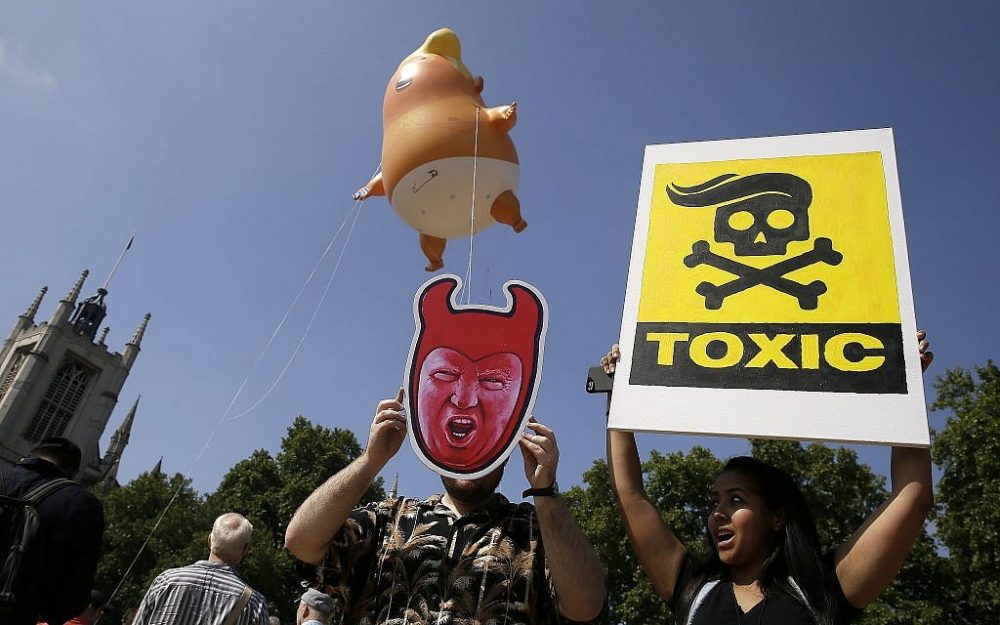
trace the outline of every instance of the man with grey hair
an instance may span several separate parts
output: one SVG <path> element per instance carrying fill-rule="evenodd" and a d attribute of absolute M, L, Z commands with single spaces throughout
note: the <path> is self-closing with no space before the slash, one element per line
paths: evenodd
<path fill-rule="evenodd" d="M 244 582 L 237 574 L 235 568 L 246 556 L 249 550 L 253 527 L 247 519 L 238 513 L 226 513 L 217 518 L 210 535 L 210 553 L 208 559 L 199 561 L 187 566 L 164 571 L 152 582 L 139 607 L 132 625 L 184 625 L 196 623 L 200 625 L 268 625 L 268 612 L 265 598 Z"/>

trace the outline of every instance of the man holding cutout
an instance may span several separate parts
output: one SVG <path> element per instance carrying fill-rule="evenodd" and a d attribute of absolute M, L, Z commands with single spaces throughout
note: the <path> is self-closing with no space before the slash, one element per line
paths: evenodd
<path fill-rule="evenodd" d="M 529 487 L 523 496 L 533 496 L 535 504 L 513 504 L 496 492 L 504 467 L 473 481 L 441 477 L 446 493 L 422 499 L 390 499 L 353 510 L 377 474 L 398 451 L 408 431 L 401 389 L 395 398 L 379 402 L 364 454 L 312 493 L 295 514 L 286 531 L 286 547 L 300 560 L 325 567 L 326 592 L 343 603 L 344 622 L 377 625 L 396 619 L 425 623 L 483 623 L 491 621 L 545 625 L 573 621 L 595 621 L 602 612 L 605 594 L 604 571 L 594 551 L 558 493 L 556 474 L 559 452 L 552 429 L 532 420 L 519 441 Z"/>

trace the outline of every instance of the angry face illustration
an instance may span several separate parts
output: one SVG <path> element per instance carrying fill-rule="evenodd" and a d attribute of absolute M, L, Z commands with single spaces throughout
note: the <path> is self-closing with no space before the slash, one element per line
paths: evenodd
<path fill-rule="evenodd" d="M 416 328 L 406 375 L 411 443 L 424 464 L 443 475 L 460 478 L 474 478 L 488 473 L 506 459 L 513 449 L 530 411 L 539 382 L 546 323 L 546 304 L 540 293 L 527 283 L 511 281 L 504 285 L 508 300 L 507 308 L 457 305 L 455 297 L 462 285 L 458 276 L 445 275 L 426 282 L 415 296 L 414 308 Z"/>

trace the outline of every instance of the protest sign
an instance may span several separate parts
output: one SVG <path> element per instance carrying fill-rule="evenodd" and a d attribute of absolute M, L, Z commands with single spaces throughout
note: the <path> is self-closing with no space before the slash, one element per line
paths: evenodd
<path fill-rule="evenodd" d="M 620 342 L 623 358 L 616 374 L 608 427 L 635 430 L 922 445 L 929 443 L 900 198 L 891 130 L 875 130 L 654 146 L 646 148 Z"/>

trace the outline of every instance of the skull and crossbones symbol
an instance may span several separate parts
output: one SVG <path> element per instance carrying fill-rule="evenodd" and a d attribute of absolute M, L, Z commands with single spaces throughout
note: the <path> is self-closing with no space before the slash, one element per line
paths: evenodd
<path fill-rule="evenodd" d="M 788 173 L 764 173 L 740 177 L 735 174 L 723 175 L 696 186 L 687 187 L 671 184 L 667 189 L 668 196 L 677 205 L 688 207 L 704 207 L 718 205 L 714 225 L 715 240 L 719 243 L 733 243 L 736 256 L 786 256 L 788 244 L 793 241 L 805 241 L 809 239 L 808 209 L 812 199 L 812 189 L 806 180 Z M 705 264 L 737 276 L 732 280 L 718 285 L 705 281 L 696 286 L 696 292 L 704 297 L 706 309 L 720 309 L 727 297 L 759 285 L 763 285 L 795 298 L 802 310 L 815 310 L 818 306 L 818 298 L 828 290 L 826 284 L 820 280 L 802 283 L 786 277 L 788 273 L 819 263 L 838 266 L 844 256 L 834 249 L 830 238 L 816 238 L 811 250 L 760 269 L 712 252 L 708 241 L 700 240 L 693 244 L 692 253 L 683 259 L 689 269 Z"/>

